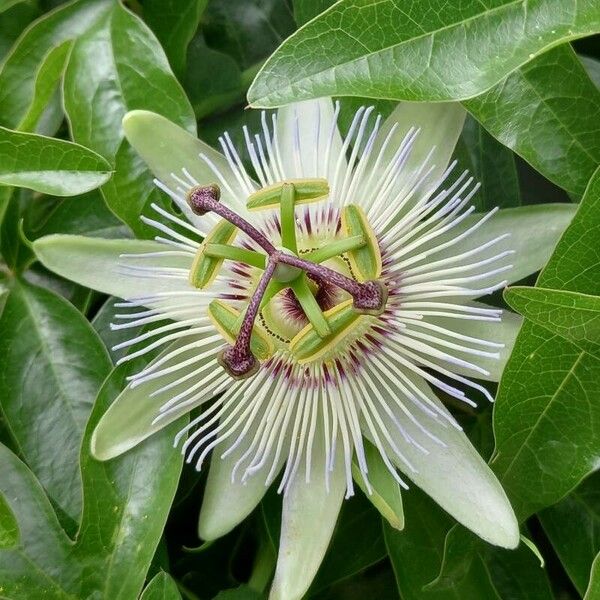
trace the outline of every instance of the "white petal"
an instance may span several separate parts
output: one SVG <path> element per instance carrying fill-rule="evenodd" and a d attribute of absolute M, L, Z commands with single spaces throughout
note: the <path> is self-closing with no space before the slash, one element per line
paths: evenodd
<path fill-rule="evenodd" d="M 514 512 L 499 481 L 469 441 L 465 434 L 442 419 L 435 419 L 415 413 L 427 430 L 443 442 L 445 447 L 435 443 L 403 415 L 395 403 L 390 399 L 389 405 L 398 420 L 413 439 L 430 451 L 426 455 L 400 435 L 394 422 L 387 415 L 381 414 L 390 432 L 396 431 L 394 441 L 418 472 L 413 472 L 389 450 L 390 456 L 399 468 L 419 487 L 434 499 L 440 506 L 461 523 L 486 541 L 502 547 L 513 548 L 519 544 L 519 528 Z M 447 410 L 425 382 L 415 374 L 408 374 L 414 382 L 440 410 L 449 415 Z"/>
<path fill-rule="evenodd" d="M 336 163 L 340 160 L 341 178 L 345 170 L 346 161 L 342 153 L 342 141 L 337 125 L 333 104 L 329 98 L 324 98 L 296 103 L 280 108 L 277 115 L 277 136 L 285 178 L 322 177 L 333 179 Z"/>
<path fill-rule="evenodd" d="M 324 472 L 313 465 L 310 483 L 306 483 L 304 467 L 300 468 L 283 499 L 282 526 L 276 571 L 270 594 L 269 600 L 300 600 L 308 589 L 322 561 L 332 536 L 346 489 L 346 478 L 342 452 L 337 452 L 333 470 L 330 474 L 330 488 L 327 492 Z M 324 456 L 324 447 L 322 434 L 316 436 L 312 455 L 320 458 Z"/>

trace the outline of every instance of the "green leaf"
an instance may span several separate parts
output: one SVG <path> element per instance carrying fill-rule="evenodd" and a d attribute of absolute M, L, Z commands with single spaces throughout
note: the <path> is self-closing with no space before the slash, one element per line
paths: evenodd
<path fill-rule="evenodd" d="M 106 182 L 111 177 L 111 167 L 101 156 L 82 146 L 70 142 L 27 133 L 21 133 L 0 127 L 0 186 L 5 185 L 29 188 L 38 192 L 59 196 L 67 196 L 81 194 L 96 188 Z"/>
<path fill-rule="evenodd" d="M 598 554 L 595 559 L 592 566 L 592 570 L 590 576 L 590 583 L 588 588 L 585 593 L 584 600 L 593 600 L 600 595 L 600 554 Z"/>
<path fill-rule="evenodd" d="M 295 29 L 294 19 L 288 2 L 279 0 L 211 0 L 203 17 L 203 29 L 207 43 L 212 48 L 232 56 L 242 69 L 248 69 L 272 53 Z"/>
<path fill-rule="evenodd" d="M 19 2 L 3 13 L 0 19 L 0 60 L 4 59 L 19 36 L 28 25 L 39 16 L 40 12 L 39 6 L 30 2 Z"/>
<path fill-rule="evenodd" d="M 598 466 L 597 449 L 600 444 L 600 404 L 594 400 L 600 392 L 600 361 L 559 335 L 531 322 L 526 322 L 518 335 L 513 353 L 507 364 L 497 395 L 494 416 L 494 426 L 497 446 L 492 466 L 507 492 L 518 516 L 522 519 L 542 508 L 557 502 Z M 590 182 L 576 215 L 559 242 L 553 255 L 537 282 L 540 287 L 596 295 L 600 295 L 600 250 L 597 243 L 600 235 L 600 169 Z"/>
<path fill-rule="evenodd" d="M 137 598 L 164 527 L 167 515 L 176 490 L 182 463 L 181 456 L 171 446 L 172 437 L 182 424 L 174 424 L 162 434 L 146 442 L 127 455 L 109 463 L 98 463 L 89 454 L 90 436 L 101 415 L 125 383 L 125 377 L 139 365 L 116 369 L 108 378 L 99 394 L 86 429 L 81 452 L 84 504 L 81 526 L 74 542 L 69 539 L 59 525 L 49 502 L 35 477 L 18 458 L 0 445 L 0 490 L 16 518 L 20 529 L 20 544 L 14 548 L 0 551 L 0 577 L 4 595 L 12 600 L 26 600 L 45 597 L 67 600 L 90 598 L 106 600 Z"/>
<path fill-rule="evenodd" d="M 14 547 L 19 541 L 19 529 L 14 515 L 10 507 L 2 495 L 0 495 L 0 549 Z"/>
<path fill-rule="evenodd" d="M 537 287 L 533 288 L 521 287 L 513 287 L 504 291 L 504 298 L 510 306 L 530 321 L 544 327 L 551 332 L 562 336 L 586 352 L 600 358 L 600 296 L 591 296 L 579 293 Z"/>
<path fill-rule="evenodd" d="M 520 155 L 547 178 L 573 194 L 582 195 L 588 182 L 600 160 L 600 139 L 597 133 L 597 124 L 600 119 L 600 90 L 592 83 L 572 49 L 567 45 L 552 50 L 516 71 L 486 93 L 463 104 L 494 137 Z"/>
<path fill-rule="evenodd" d="M 195 33 L 202 13 L 206 7 L 208 0 L 145 0 L 143 7 L 143 18 L 153 31 L 160 42 L 168 58 L 174 73 L 181 74 L 185 73 L 187 48 Z"/>
<path fill-rule="evenodd" d="M 18 4 L 27 0 L 0 0 L 0 13 L 5 11 L 17 4 Z"/>
<path fill-rule="evenodd" d="M 595 0 L 582 0 L 558 5 L 551 0 L 538 0 L 533 6 L 525 0 L 496 0 L 492 3 L 450 3 L 440 0 L 429 2 L 425 11 L 420 0 L 408 0 L 400 4 L 394 0 L 342 0 L 286 40 L 268 60 L 249 90 L 248 97 L 251 106 L 271 107 L 309 98 L 340 95 L 421 101 L 437 101 L 463 99 L 475 96 L 501 81 L 504 77 L 537 55 L 562 42 L 595 33 L 600 29 L 600 8 Z"/>
<path fill-rule="evenodd" d="M 139 600 L 182 600 L 176 583 L 170 575 L 164 572 L 160 572 L 153 578 L 144 590 Z"/>
<path fill-rule="evenodd" d="M 0 401 L 3 415 L 14 442 L 54 502 L 75 522 L 79 520 L 81 509 L 81 490 L 79 466 L 79 455 L 83 431 L 97 393 L 111 366 L 103 345 L 83 316 L 69 303 L 51 292 L 31 285 L 23 281 L 13 281 L 0 322 L 0 354 L 3 358 L 0 364 Z"/>
<path fill-rule="evenodd" d="M 336 0 L 293 0 L 294 14 L 295 19 L 298 26 L 301 26 L 318 15 L 323 12 L 333 4 L 334 4 Z"/>
<path fill-rule="evenodd" d="M 543 527 L 561 561 L 562 565 L 580 594 L 584 594 L 589 581 L 590 570 L 595 557 L 600 550 L 600 473 L 594 473 L 570 494 L 558 503 L 540 512 L 539 517 Z"/>
<path fill-rule="evenodd" d="M 72 45 L 71 41 L 67 41 L 62 44 L 52 48 L 44 58 L 37 72 L 35 80 L 32 100 L 27 112 L 23 117 L 17 128 L 22 131 L 36 132 L 53 135 L 60 125 L 63 119 L 61 96 L 59 85 L 65 68 L 67 57 Z M 53 111 L 52 103 L 53 99 L 54 104 L 58 103 L 60 109 Z M 52 114 L 53 119 L 48 118 L 48 114 Z"/>
<path fill-rule="evenodd" d="M 264 596 L 246 585 L 243 585 L 234 589 L 223 590 L 216 595 L 213 600 L 263 600 Z"/>
<path fill-rule="evenodd" d="M 44 15 L 25 30 L 7 57 L 0 72 L 0 125 L 16 128 L 23 118 L 31 104 L 34 94 L 35 83 L 39 66 L 50 51 L 68 40 L 74 39 L 87 30 L 112 8 L 113 3 L 109 0 L 75 0 Z"/>
<path fill-rule="evenodd" d="M 474 558 L 467 572 L 461 580 L 449 585 L 447 590 L 423 592 L 423 587 L 436 578 L 440 569 L 445 538 L 454 523 L 453 519 L 436 506 L 433 501 L 417 489 L 411 489 L 404 496 L 406 523 L 405 531 L 399 532 L 386 525 L 384 527 L 384 537 L 395 574 L 399 592 L 403 600 L 421 600 L 425 598 L 433 600 L 446 600 L 450 598 L 497 598 L 487 573 L 479 557 Z"/>
<path fill-rule="evenodd" d="M 151 174 L 141 159 L 124 138 L 121 120 L 129 109 L 147 109 L 160 113 L 195 134 L 195 121 L 191 107 L 181 87 L 172 73 L 162 48 L 150 30 L 142 21 L 119 4 L 115 4 L 110 12 L 91 30 L 76 41 L 67 66 L 64 85 L 65 107 L 74 139 L 101 154 L 115 165 L 115 173 L 111 181 L 101 189 L 109 208 L 139 235 L 149 236 L 152 230 L 140 222 L 139 215 L 150 202 L 160 200 L 161 196 L 154 186 Z"/>
<path fill-rule="evenodd" d="M 505 208 L 519 206 L 521 202 L 518 177 L 513 153 L 497 141 L 480 125 L 472 118 L 467 118 L 459 140 L 457 157 L 459 161 L 457 172 L 468 169 L 481 186 L 473 201 L 478 212 L 485 212 L 496 207 Z"/>

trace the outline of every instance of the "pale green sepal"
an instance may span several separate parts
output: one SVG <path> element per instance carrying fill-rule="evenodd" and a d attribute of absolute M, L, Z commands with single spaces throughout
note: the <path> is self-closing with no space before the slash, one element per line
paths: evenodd
<path fill-rule="evenodd" d="M 332 181 L 335 168 L 340 160 L 340 178 L 343 179 L 346 168 L 346 160 L 342 151 L 343 143 L 336 124 L 334 107 L 330 97 L 290 104 L 278 109 L 276 134 L 278 145 L 281 151 L 281 162 L 283 179 L 293 178 L 320 177 Z M 331 144 L 329 158 L 326 151 L 330 138 Z M 295 152 L 296 146 L 298 150 L 297 158 Z"/>
<path fill-rule="evenodd" d="M 313 460 L 310 483 L 306 483 L 305 460 L 300 468 L 284 497 L 283 504 L 281 532 L 276 570 L 268 600 L 301 600 L 308 589 L 322 561 L 334 530 L 346 489 L 344 458 L 339 444 L 333 468 L 329 475 L 329 491 L 327 490 L 322 460 Z M 313 457 L 323 457 L 325 453 L 322 431 L 319 427 L 314 439 Z"/>
<path fill-rule="evenodd" d="M 222 201 L 239 212 L 245 213 L 245 200 L 248 195 L 247 190 L 240 185 L 226 159 L 223 155 L 182 128 L 159 114 L 143 110 L 135 110 L 127 113 L 123 119 L 123 129 L 128 141 L 141 156 L 155 176 L 174 191 L 182 184 L 173 179 L 172 173 L 181 177 L 183 167 L 195 178 L 199 185 L 217 184 L 220 188 Z M 208 164 L 199 155 L 204 155 L 215 165 L 226 181 L 230 190 L 220 182 Z M 185 206 L 181 206 L 192 221 L 199 220 Z"/>
<path fill-rule="evenodd" d="M 472 445 L 465 434 L 440 417 L 436 419 L 417 413 L 418 409 L 412 408 L 415 415 L 426 429 L 444 443 L 445 447 L 438 444 L 426 435 L 407 418 L 391 397 L 386 401 L 398 422 L 402 423 L 408 435 L 428 450 L 429 454 L 424 453 L 414 445 L 407 442 L 392 419 L 385 414 L 381 415 L 398 448 L 410 462 L 417 472 L 413 472 L 394 452 L 392 448 L 388 447 L 389 456 L 400 470 L 454 518 L 487 542 L 506 548 L 515 548 L 519 543 L 519 528 L 515 514 L 500 483 L 492 471 Z M 412 380 L 442 412 L 449 416 L 448 411 L 422 378 L 407 372 Z M 364 427 L 364 435 L 369 437 L 368 429 Z M 412 401 L 404 399 L 409 407 Z"/>
<path fill-rule="evenodd" d="M 33 243 L 33 248 L 39 261 L 48 269 L 83 286 L 111 295 L 129 300 L 157 293 L 169 291 L 185 291 L 194 290 L 186 279 L 145 277 L 137 276 L 126 270 L 125 265 L 135 265 L 147 267 L 166 267 L 191 268 L 193 256 L 172 256 L 154 257 L 150 259 L 125 259 L 120 256 L 124 254 L 142 254 L 166 250 L 164 245 L 153 241 L 126 239 L 105 239 L 61 234 L 42 237 Z M 174 298 L 173 302 L 176 306 L 181 301 Z"/>
<path fill-rule="evenodd" d="M 206 389 L 206 396 L 198 399 L 194 406 L 188 405 L 171 412 L 157 423 L 153 423 L 163 405 L 171 398 L 190 387 L 189 381 L 184 381 L 165 392 L 152 396 L 152 393 L 213 361 L 222 344 L 212 342 L 203 347 L 197 347 L 166 361 L 160 368 L 169 368 L 194 355 L 204 353 L 211 348 L 215 350 L 196 362 L 183 368 L 140 384 L 136 388 L 129 384 L 115 400 L 102 417 L 93 433 L 91 441 L 91 450 L 94 457 L 99 460 L 109 460 L 125 452 L 185 414 L 189 413 L 194 407 L 212 398 L 211 388 Z M 215 334 L 214 330 L 205 333 L 184 338 L 167 347 L 149 366 L 160 360 L 168 353 L 176 350 L 189 343 L 199 342 Z M 214 367 L 198 373 L 197 380 L 211 374 Z"/>
<path fill-rule="evenodd" d="M 368 468 L 368 480 L 372 490 L 367 488 L 355 457 L 352 466 L 353 479 L 362 490 L 367 498 L 394 529 L 403 530 L 405 525 L 402 500 L 400 487 L 383 461 L 379 452 L 375 446 L 365 438 L 363 442 L 365 456 Z"/>

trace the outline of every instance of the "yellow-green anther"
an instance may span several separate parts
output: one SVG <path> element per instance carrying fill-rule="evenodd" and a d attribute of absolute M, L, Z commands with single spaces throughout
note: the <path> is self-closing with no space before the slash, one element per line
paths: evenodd
<path fill-rule="evenodd" d="M 261 189 L 250 195 L 247 201 L 247 208 L 250 210 L 260 210 L 280 207 L 281 200 L 281 194 L 283 186 L 287 184 L 293 184 L 295 192 L 295 205 L 304 204 L 321 200 L 329 194 L 329 188 L 327 180 L 323 179 L 301 179 L 299 180 L 290 180 L 272 185 Z"/>
<path fill-rule="evenodd" d="M 295 215 L 295 187 L 293 183 L 284 183 L 281 189 L 280 204 L 280 214 L 281 226 L 282 246 L 297 254 L 296 228 Z"/>
<path fill-rule="evenodd" d="M 225 244 L 208 243 L 204 249 L 204 254 L 211 257 L 227 259 L 246 264 L 264 270 L 266 262 L 266 256 L 258 252 Z"/>
<path fill-rule="evenodd" d="M 242 313 L 221 300 L 214 300 L 209 304 L 208 311 L 208 315 L 212 322 L 222 335 L 230 344 L 234 345 L 243 320 L 243 313 Z M 267 360 L 273 353 L 273 346 L 269 338 L 259 325 L 254 324 L 251 337 L 250 348 L 253 355 L 260 360 Z"/>
<path fill-rule="evenodd" d="M 364 212 L 359 206 L 353 205 L 349 205 L 343 208 L 341 219 L 342 230 L 346 237 L 357 236 L 362 236 L 366 243 L 362 247 L 346 252 L 356 278 L 360 281 L 365 281 L 377 279 L 381 275 L 382 265 L 381 256 L 377 239 L 372 229 Z"/>
<path fill-rule="evenodd" d="M 352 300 L 348 300 L 323 313 L 331 334 L 324 337 L 320 336 L 312 323 L 303 328 L 290 342 L 290 349 L 299 364 L 305 364 L 321 358 L 342 341 L 346 334 L 352 330 L 352 326 L 360 319 L 365 318 L 353 309 Z"/>
<path fill-rule="evenodd" d="M 195 287 L 200 289 L 209 285 L 215 278 L 223 262 L 224 258 L 207 255 L 205 251 L 207 246 L 213 244 L 228 245 L 235 239 L 237 232 L 237 228 L 229 222 L 223 219 L 209 232 L 204 241 L 198 250 L 190 270 L 189 279 L 190 283 Z"/>
<path fill-rule="evenodd" d="M 322 339 L 331 334 L 331 331 L 322 311 L 309 286 L 306 275 L 304 275 L 291 283 L 291 287 L 306 316 L 316 332 Z"/>
<path fill-rule="evenodd" d="M 349 251 L 358 249 L 366 245 L 365 239 L 362 235 L 358 235 L 333 241 L 322 247 L 302 255 L 303 258 L 314 263 L 320 263 L 334 257 L 345 253 Z"/>

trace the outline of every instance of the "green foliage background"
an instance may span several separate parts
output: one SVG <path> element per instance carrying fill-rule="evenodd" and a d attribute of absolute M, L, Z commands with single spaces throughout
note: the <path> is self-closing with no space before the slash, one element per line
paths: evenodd
<path fill-rule="evenodd" d="M 201 546 L 195 531 L 205 475 L 186 468 L 170 444 L 177 423 L 118 459 L 100 464 L 89 455 L 89 438 L 97 420 L 139 364 L 113 367 L 120 355 L 107 349 L 122 340 L 109 328 L 114 300 L 60 278 L 37 264 L 29 242 L 49 233 L 75 233 L 108 238 L 152 236 L 138 217 L 150 202 L 168 203 L 153 184 L 150 172 L 122 135 L 121 118 L 132 108 L 156 111 L 213 144 L 225 128 L 239 139 L 242 125 L 256 126 L 261 113 L 242 109 L 248 104 L 268 108 L 303 98 L 323 96 L 343 97 L 342 125 L 354 106 L 373 102 L 384 115 L 398 101 L 460 100 L 470 113 L 455 155 L 482 183 L 477 210 L 559 201 L 579 203 L 578 213 L 540 275 L 492 299 L 500 306 L 507 304 L 527 318 L 497 391 L 497 403 L 474 411 L 452 408 L 503 484 L 524 527 L 543 557 L 545 568 L 525 544 L 510 553 L 478 541 L 415 488 L 404 494 L 405 530 L 391 529 L 361 494 L 345 504 L 329 551 L 308 595 L 321 600 L 372 598 L 387 600 L 600 598 L 600 328 L 600 55 L 596 46 L 600 30 L 600 5 L 597 0 L 469 0 L 463 2 L 404 0 L 307 0 L 0 0 L 0 556 L 0 598 L 254 600 L 264 597 L 277 553 L 280 501 L 272 490 L 249 520 L 217 542 Z"/>

